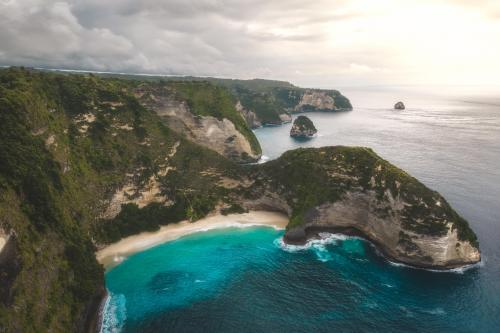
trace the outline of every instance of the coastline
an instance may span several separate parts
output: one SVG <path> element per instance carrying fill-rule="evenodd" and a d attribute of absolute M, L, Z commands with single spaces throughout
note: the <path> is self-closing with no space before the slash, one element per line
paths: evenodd
<path fill-rule="evenodd" d="M 314 239 L 320 239 L 319 234 L 323 232 L 335 234 L 341 234 L 347 236 L 356 237 L 365 240 L 374 248 L 377 253 L 389 263 L 393 265 L 397 265 L 415 269 L 420 269 L 428 271 L 441 272 L 452 272 L 458 270 L 464 270 L 478 266 L 482 263 L 482 258 L 478 262 L 462 264 L 452 264 L 444 266 L 438 266 L 416 263 L 414 262 L 410 263 L 406 262 L 391 252 L 390 248 L 379 242 L 373 239 L 360 230 L 354 227 L 315 226 L 306 228 L 305 233 L 305 238 L 300 240 L 294 240 L 287 238 L 287 234 L 284 235 L 283 240 L 285 244 L 302 246 Z"/>
<path fill-rule="evenodd" d="M 107 270 L 121 263 L 127 257 L 133 254 L 150 248 L 163 243 L 177 239 L 190 234 L 209 230 L 234 227 L 266 226 L 281 230 L 284 230 L 289 221 L 287 216 L 281 213 L 265 211 L 249 211 L 251 212 L 241 214 L 219 215 L 212 215 L 194 222 L 184 221 L 163 226 L 158 231 L 152 232 L 145 232 L 124 238 L 117 242 L 106 246 L 96 252 L 96 258 L 104 267 Z"/>

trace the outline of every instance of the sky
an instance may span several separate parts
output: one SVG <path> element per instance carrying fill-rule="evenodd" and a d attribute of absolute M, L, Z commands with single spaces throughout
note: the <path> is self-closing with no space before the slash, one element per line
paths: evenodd
<path fill-rule="evenodd" d="M 40 0 L 0 0 L 0 66 L 20 65 L 37 67 L 117 72 L 227 77 L 232 78 L 263 78 L 287 80 L 302 86 L 332 88 L 339 86 L 393 85 L 431 85 L 454 84 L 463 85 L 500 84 L 500 0 L 252 0 L 70 0 L 62 1 Z"/>

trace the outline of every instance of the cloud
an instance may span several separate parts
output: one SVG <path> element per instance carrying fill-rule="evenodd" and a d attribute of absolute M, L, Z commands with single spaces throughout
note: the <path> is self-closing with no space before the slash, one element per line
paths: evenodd
<path fill-rule="evenodd" d="M 495 18 L 498 8 L 494 1 L 440 0 L 339 0 L 335 1 L 321 0 L 307 2 L 302 0 L 141 0 L 68 0 L 64 1 L 40 0 L 0 0 L 0 64 L 75 69 L 145 73 L 200 75 L 247 78 L 257 77 L 287 79 L 299 84 L 319 86 L 334 86 L 338 84 L 419 82 L 450 77 L 454 81 L 474 77 L 479 81 L 486 81 L 500 74 L 495 58 L 500 55 L 500 47 L 492 46 L 500 36 L 500 26 Z M 462 68 L 477 63 L 467 70 L 457 73 L 457 68 Z M 446 61 L 452 55 L 452 61 Z"/>

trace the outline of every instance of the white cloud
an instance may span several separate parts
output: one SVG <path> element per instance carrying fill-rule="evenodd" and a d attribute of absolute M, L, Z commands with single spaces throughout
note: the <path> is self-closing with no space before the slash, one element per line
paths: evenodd
<path fill-rule="evenodd" d="M 309 2 L 294 0 L 269 1 L 265 0 L 107 0 L 68 0 L 64 1 L 20 0 L 0 0 L 0 64 L 131 72 L 221 76 L 246 78 L 257 77 L 285 79 L 304 85 L 332 87 L 345 84 L 438 83 L 495 83 L 500 74 L 500 44 L 500 6 L 498 1 L 442 0 L 346 0 L 334 1 L 320 0 Z"/>

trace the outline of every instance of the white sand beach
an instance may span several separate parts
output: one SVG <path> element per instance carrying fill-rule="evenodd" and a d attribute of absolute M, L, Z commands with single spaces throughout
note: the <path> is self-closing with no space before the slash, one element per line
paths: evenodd
<path fill-rule="evenodd" d="M 121 262 L 128 256 L 168 241 L 174 240 L 189 234 L 216 229 L 233 227 L 268 226 L 277 229 L 284 229 L 288 222 L 288 217 L 281 213 L 261 211 L 253 211 L 243 214 L 234 214 L 225 216 L 221 215 L 216 215 L 210 216 L 195 222 L 184 221 L 177 223 L 164 226 L 157 231 L 153 232 L 146 232 L 125 238 L 115 243 L 109 245 L 96 252 L 97 260 L 107 269 L 117 265 Z"/>

